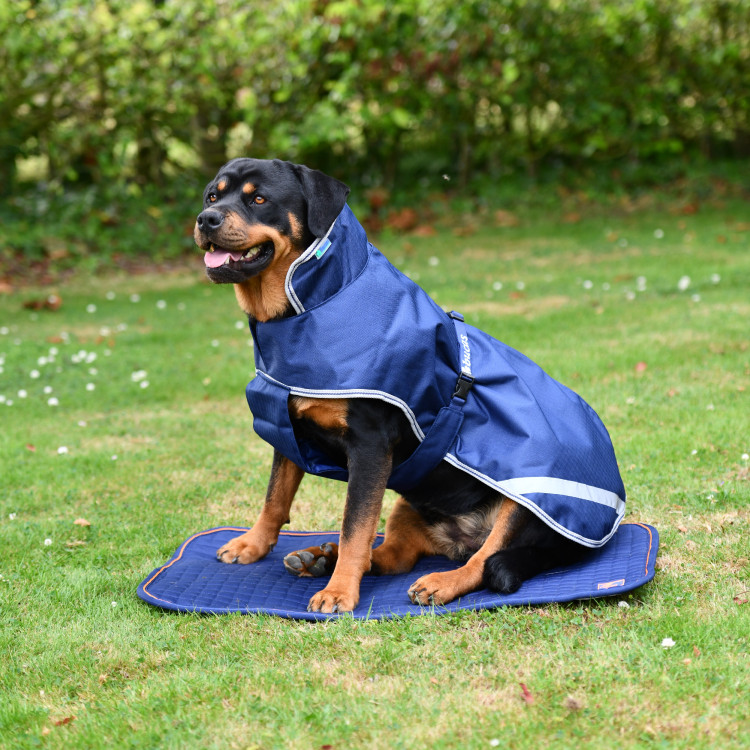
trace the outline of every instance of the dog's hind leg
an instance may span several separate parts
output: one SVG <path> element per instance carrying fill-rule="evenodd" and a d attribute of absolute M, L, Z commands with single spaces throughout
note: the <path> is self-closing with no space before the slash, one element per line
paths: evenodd
<path fill-rule="evenodd" d="M 483 545 L 463 566 L 453 571 L 432 573 L 419 578 L 408 590 L 409 597 L 416 604 L 428 605 L 433 604 L 445 604 L 482 586 L 485 564 L 490 557 L 508 545 L 525 521 L 528 511 L 510 499 L 504 498 L 499 510 L 493 527 Z"/>
<path fill-rule="evenodd" d="M 438 553 L 428 531 L 428 527 L 420 514 L 410 506 L 406 500 L 399 498 L 396 502 L 386 524 L 384 543 L 373 550 L 371 573 L 377 575 L 387 574 L 394 575 L 410 571 L 421 557 Z"/>
<path fill-rule="evenodd" d="M 266 556 L 273 548 L 277 541 L 281 527 L 289 521 L 289 513 L 295 494 L 304 475 L 304 471 L 277 451 L 274 451 L 273 463 L 264 506 L 254 526 L 247 532 L 231 540 L 217 551 L 217 559 L 226 563 L 252 563 Z"/>

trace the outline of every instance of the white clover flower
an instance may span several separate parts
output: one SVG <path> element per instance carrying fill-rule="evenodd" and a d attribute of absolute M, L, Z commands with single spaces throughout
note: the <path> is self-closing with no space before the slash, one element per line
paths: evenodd
<path fill-rule="evenodd" d="M 618 607 L 625 609 L 631 608 L 630 607 L 629 603 L 621 599 L 618 603 Z"/>
<path fill-rule="evenodd" d="M 136 303 L 140 302 L 140 295 L 136 293 L 130 295 L 130 300 L 132 303 Z"/>
<path fill-rule="evenodd" d="M 494 291 L 498 291 L 502 290 L 503 286 L 502 282 L 498 281 L 497 281 L 493 283 L 492 287 Z"/>
<path fill-rule="evenodd" d="M 167 306 L 167 302 L 164 300 L 158 300 L 155 306 L 159 309 L 165 309 Z"/>
<path fill-rule="evenodd" d="M 147 372 L 144 370 L 134 371 L 131 375 L 131 380 L 134 382 L 139 382 L 143 380 L 147 377 Z"/>
<path fill-rule="evenodd" d="M 47 364 L 48 363 L 48 359 L 43 356 L 38 358 L 37 363 L 39 366 L 43 366 Z"/>
<path fill-rule="evenodd" d="M 17 516 L 18 515 L 14 512 L 10 513 L 9 514 L 9 520 L 15 520 Z"/>
<path fill-rule="evenodd" d="M 656 229 L 654 232 L 654 237 L 657 239 L 662 239 L 664 236 L 664 231 L 661 229 Z"/>
<path fill-rule="evenodd" d="M 85 387 L 88 392 L 94 391 L 96 387 L 94 383 L 87 383 Z"/>
<path fill-rule="evenodd" d="M 593 288 L 593 282 L 590 280 L 584 280 L 582 285 L 584 289 L 589 290 Z"/>
<path fill-rule="evenodd" d="M 220 345 L 220 344 L 219 340 L 215 339 L 211 341 L 211 346 L 215 348 L 219 347 Z"/>
<path fill-rule="evenodd" d="M 95 313 L 97 309 L 95 304 L 88 304 L 86 308 L 86 312 L 91 313 Z"/>
<path fill-rule="evenodd" d="M 744 453 L 741 455 L 741 459 L 742 461 L 746 461 L 750 460 L 750 454 L 746 453 Z"/>
<path fill-rule="evenodd" d="M 58 447 L 57 452 L 59 455 L 63 455 L 68 453 L 69 451 L 67 446 L 62 446 Z"/>
<path fill-rule="evenodd" d="M 79 427 L 85 427 L 87 426 L 87 422 L 83 420 L 79 420 L 77 424 L 78 424 Z"/>
<path fill-rule="evenodd" d="M 55 397 L 50 397 L 47 402 L 49 406 L 58 406 L 59 402 L 57 398 Z"/>
<path fill-rule="evenodd" d="M 43 390 L 44 394 L 48 395 L 52 393 L 53 392 L 53 388 L 50 386 L 45 386 Z"/>
<path fill-rule="evenodd" d="M 28 395 L 26 390 L 24 389 L 20 389 L 18 392 L 18 397 L 21 398 L 26 398 L 27 396 Z"/>
<path fill-rule="evenodd" d="M 721 276 L 717 273 L 715 273 L 711 275 L 710 279 L 713 284 L 718 284 L 721 280 Z"/>
<path fill-rule="evenodd" d="M 44 546 L 50 546 L 52 545 L 52 541 L 50 538 L 46 538 L 44 541 Z M 44 691 L 40 691 L 40 695 L 44 695 Z"/>
<path fill-rule="evenodd" d="M 40 377 L 40 373 L 38 370 L 34 369 L 35 370 L 30 371 L 29 376 L 33 379 L 37 379 Z"/>
<path fill-rule="evenodd" d="M 116 295 L 114 291 L 108 291 L 105 296 L 107 300 L 111 301 L 115 299 Z"/>
<path fill-rule="evenodd" d="M 8 335 L 9 331 L 9 328 L 5 326 L 1 326 L 3 327 L 0 327 L 0 335 Z"/>
<path fill-rule="evenodd" d="M 675 645 L 675 641 L 671 638 L 667 637 L 662 640 L 661 644 L 662 648 L 666 649 L 671 648 Z"/>
<path fill-rule="evenodd" d="M 684 291 L 688 289 L 690 285 L 691 281 L 689 276 L 685 275 L 680 278 L 677 286 L 680 291 Z"/>
<path fill-rule="evenodd" d="M 434 267 L 438 266 L 440 262 L 440 260 L 437 256 L 433 256 L 428 259 L 428 262 L 429 266 Z"/>
<path fill-rule="evenodd" d="M 5 403 L 6 401 L 6 397 L 4 394 L 0 394 L 0 403 Z"/>
<path fill-rule="evenodd" d="M 521 291 L 525 289 L 525 283 L 522 281 L 520 281 L 516 283 L 516 286 L 517 290 Z"/>
<path fill-rule="evenodd" d="M 144 380 L 140 382 L 140 387 L 143 389 L 150 387 L 148 386 L 150 385 L 148 380 Z"/>
<path fill-rule="evenodd" d="M 242 321 L 237 321 L 235 324 L 235 328 L 238 330 L 243 330 L 245 326 L 245 323 Z"/>

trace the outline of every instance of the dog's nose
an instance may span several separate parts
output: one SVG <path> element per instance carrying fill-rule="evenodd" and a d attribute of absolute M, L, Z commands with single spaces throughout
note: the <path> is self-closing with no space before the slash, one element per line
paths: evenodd
<path fill-rule="evenodd" d="M 197 224 L 200 230 L 215 230 L 220 227 L 224 220 L 224 215 L 218 211 L 209 209 L 200 213 L 197 218 Z"/>

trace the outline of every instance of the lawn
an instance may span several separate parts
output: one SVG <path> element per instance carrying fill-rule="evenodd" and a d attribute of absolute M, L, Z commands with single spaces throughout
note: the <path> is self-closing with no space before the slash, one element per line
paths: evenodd
<path fill-rule="evenodd" d="M 0 297 L 0 649 L 0 747 L 262 748 L 593 747 L 739 748 L 750 745 L 748 528 L 750 491 L 750 238 L 747 203 L 726 201 L 682 213 L 657 204 L 640 211 L 604 207 L 576 214 L 528 210 L 512 220 L 491 211 L 456 230 L 440 225 L 435 236 L 385 235 L 378 246 L 442 304 L 522 351 L 590 402 L 610 429 L 628 492 L 627 520 L 652 523 L 662 535 L 656 578 L 630 595 L 570 604 L 368 622 L 345 619 L 315 625 L 261 616 L 197 616 L 162 612 L 136 598 L 137 583 L 193 532 L 214 526 L 251 524 L 264 495 L 272 451 L 254 435 L 243 389 L 253 370 L 249 333 L 230 289 L 205 283 L 197 250 L 176 271 L 139 275 L 80 275 L 51 289 L 24 288 Z M 307 477 L 293 511 L 292 529 L 336 529 L 343 507 L 343 484 Z M 25 309 L 22 303 L 43 300 L 52 291 L 63 301 L 57 311 Z"/>

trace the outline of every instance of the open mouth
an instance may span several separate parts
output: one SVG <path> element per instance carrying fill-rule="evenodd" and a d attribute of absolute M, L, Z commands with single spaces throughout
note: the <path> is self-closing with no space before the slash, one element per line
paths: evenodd
<path fill-rule="evenodd" d="M 274 247 L 272 241 L 268 241 L 244 250 L 236 251 L 228 250 L 211 244 L 209 251 L 205 252 L 204 259 L 205 264 L 208 269 L 217 269 L 222 267 L 226 267 L 235 270 L 245 270 L 249 264 L 254 264 L 258 261 L 264 260 L 273 253 Z"/>
<path fill-rule="evenodd" d="M 211 244 L 204 256 L 207 276 L 215 283 L 242 283 L 263 271 L 273 261 L 275 250 L 273 241 L 266 241 L 250 248 L 241 250 L 228 250 Z"/>

